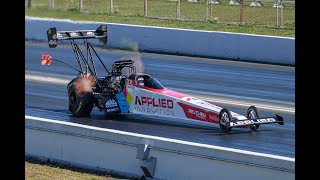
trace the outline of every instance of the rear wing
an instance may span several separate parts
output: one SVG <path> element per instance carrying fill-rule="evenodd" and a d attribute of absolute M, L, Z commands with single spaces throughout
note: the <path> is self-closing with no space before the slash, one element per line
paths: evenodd
<path fill-rule="evenodd" d="M 56 27 L 49 28 L 47 31 L 48 43 L 50 48 L 55 48 L 58 44 L 58 40 L 67 40 L 86 39 L 99 39 L 99 43 L 104 45 L 107 44 L 107 25 L 101 25 L 95 30 L 85 30 L 65 31 L 57 31 Z"/>

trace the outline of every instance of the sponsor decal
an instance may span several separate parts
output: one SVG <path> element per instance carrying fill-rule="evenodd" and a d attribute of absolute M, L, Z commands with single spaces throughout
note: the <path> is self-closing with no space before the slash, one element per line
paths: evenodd
<path fill-rule="evenodd" d="M 207 102 L 201 100 L 201 102 L 200 100 L 197 104 L 203 107 L 205 107 L 213 109 L 220 111 L 222 108 Z"/>
<path fill-rule="evenodd" d="M 198 118 L 202 119 L 206 119 L 206 113 L 204 112 L 199 111 L 192 108 L 188 108 L 188 114 L 190 114 L 196 116 Z"/>
<path fill-rule="evenodd" d="M 121 110 L 117 107 L 113 107 L 115 108 L 106 109 L 106 112 L 117 112 Z"/>
<path fill-rule="evenodd" d="M 134 110 L 140 113 L 149 114 L 164 116 L 170 116 L 174 117 L 175 115 L 174 111 L 169 109 L 165 109 L 159 108 L 148 107 L 134 106 Z"/>
<path fill-rule="evenodd" d="M 207 119 L 206 119 L 208 122 L 217 123 L 219 122 L 219 114 L 212 112 L 208 111 L 207 114 Z"/>
<path fill-rule="evenodd" d="M 273 118 L 267 118 L 263 119 L 256 119 L 256 122 L 260 123 L 271 122 L 275 122 L 277 121 Z"/>
<path fill-rule="evenodd" d="M 87 36 L 94 35 L 94 33 L 92 32 L 87 32 L 86 34 Z"/>
<path fill-rule="evenodd" d="M 106 109 L 106 112 L 109 112 L 107 113 L 112 112 L 117 112 L 121 110 L 117 107 L 113 107 L 115 108 Z"/>
<path fill-rule="evenodd" d="M 242 121 L 230 122 L 230 126 L 242 126 L 256 124 L 270 123 L 275 122 L 277 121 L 273 118 L 264 118 L 262 119 L 258 119 L 246 120 Z"/>
<path fill-rule="evenodd" d="M 71 32 L 70 35 L 73 36 L 78 36 L 78 34 L 74 32 Z"/>
<path fill-rule="evenodd" d="M 182 100 L 187 101 L 189 103 L 195 104 L 200 106 L 203 107 L 211 109 L 215 111 L 219 111 L 218 112 L 223 108 L 220 107 L 207 102 L 193 97 L 191 97 L 185 96 L 187 97 L 183 97 Z"/>
<path fill-rule="evenodd" d="M 206 121 L 207 117 L 206 111 L 202 109 L 195 107 L 185 104 L 184 104 L 180 102 L 177 103 L 182 107 L 182 108 L 187 118 L 193 119 L 197 120 Z"/>
<path fill-rule="evenodd" d="M 76 113 L 78 113 L 82 106 L 82 102 L 81 100 L 77 109 L 76 108 Z"/>
<path fill-rule="evenodd" d="M 199 99 L 192 97 L 182 97 L 182 100 L 189 101 L 187 102 L 192 101 L 197 101 Z"/>
<path fill-rule="evenodd" d="M 152 107 L 157 107 L 164 108 L 173 109 L 173 101 L 169 99 L 158 98 L 150 97 L 140 96 L 142 97 L 136 96 L 135 101 L 135 105 L 140 105 L 144 106 L 144 105 Z"/>
<path fill-rule="evenodd" d="M 107 101 L 106 100 L 105 107 L 108 108 L 117 107 L 118 105 L 118 104 L 115 100 L 111 99 Z"/>
<path fill-rule="evenodd" d="M 120 113 L 121 111 L 117 101 L 115 98 L 111 98 L 113 99 L 107 99 L 109 100 L 105 101 L 105 111 L 108 113 L 112 113 L 110 112 L 116 113 Z"/>
<path fill-rule="evenodd" d="M 173 110 L 174 106 L 173 100 L 168 99 L 164 98 L 160 98 L 141 96 L 136 96 L 134 102 L 134 110 L 140 113 L 157 115 L 164 116 L 170 116 L 174 117 L 175 115 L 175 111 Z"/>

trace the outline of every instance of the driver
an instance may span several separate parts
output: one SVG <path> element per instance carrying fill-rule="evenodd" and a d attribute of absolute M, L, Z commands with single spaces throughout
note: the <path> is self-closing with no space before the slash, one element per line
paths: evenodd
<path fill-rule="evenodd" d="M 140 86 L 144 86 L 144 78 L 143 77 L 139 77 L 137 81 L 137 84 Z"/>

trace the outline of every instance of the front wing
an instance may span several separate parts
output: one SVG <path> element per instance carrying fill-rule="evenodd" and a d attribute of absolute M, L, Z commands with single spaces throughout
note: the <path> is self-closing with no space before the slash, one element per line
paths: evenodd
<path fill-rule="evenodd" d="M 254 125 L 266 124 L 277 123 L 280 125 L 284 125 L 284 121 L 282 116 L 276 115 L 277 116 L 263 118 L 251 119 L 238 120 L 234 120 L 225 124 L 227 125 L 225 126 L 230 127 L 240 127 Z"/>

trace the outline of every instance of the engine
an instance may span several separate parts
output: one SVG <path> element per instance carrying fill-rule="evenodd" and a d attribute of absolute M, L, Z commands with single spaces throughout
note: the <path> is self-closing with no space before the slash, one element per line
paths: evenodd
<path fill-rule="evenodd" d="M 114 97 L 124 89 L 125 81 L 128 76 L 134 73 L 135 73 L 135 68 L 133 65 L 133 61 L 131 60 L 123 60 L 119 61 L 115 61 L 112 66 L 112 71 L 110 75 L 105 77 L 97 77 L 97 82 L 93 88 L 93 94 L 98 101 L 103 102 L 103 99 L 108 99 Z M 98 102 L 97 106 L 100 108 L 103 108 L 102 104 Z M 123 75 L 123 71 L 126 71 L 127 76 Z"/>

